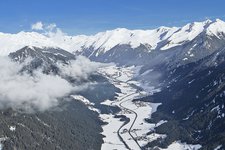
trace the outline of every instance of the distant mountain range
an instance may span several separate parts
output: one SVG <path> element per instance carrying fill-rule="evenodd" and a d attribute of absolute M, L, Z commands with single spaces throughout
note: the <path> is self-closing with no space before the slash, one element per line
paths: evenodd
<path fill-rule="evenodd" d="M 60 48 L 75 54 L 81 54 L 88 57 L 93 60 L 104 62 L 115 62 L 124 64 L 131 63 L 129 64 L 149 63 L 152 57 L 165 55 L 163 60 L 172 58 L 170 57 L 176 57 L 176 60 L 182 61 L 182 63 L 188 63 L 202 58 L 210 54 L 224 46 L 225 34 L 225 22 L 221 20 L 217 19 L 213 21 L 209 20 L 201 22 L 196 22 L 190 23 L 182 27 L 160 27 L 156 29 L 148 30 L 130 30 L 123 28 L 97 33 L 96 35 L 88 36 L 83 35 L 73 36 L 68 36 L 64 34 L 43 33 L 43 34 L 35 32 L 20 32 L 16 34 L 12 34 L 0 33 L 0 46 L 1 48 L 0 55 L 7 55 L 10 53 L 27 46 L 35 46 L 41 48 L 45 47 Z M 168 51 L 175 51 L 173 55 L 171 52 L 167 55 Z"/>

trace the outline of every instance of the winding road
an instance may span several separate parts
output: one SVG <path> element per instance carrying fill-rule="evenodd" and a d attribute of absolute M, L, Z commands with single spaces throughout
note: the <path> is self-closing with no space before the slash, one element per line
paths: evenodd
<path fill-rule="evenodd" d="M 122 142 L 127 149 L 132 150 L 142 150 L 142 148 L 138 141 L 137 142 L 136 136 L 132 135 L 133 126 L 134 126 L 136 122 L 138 117 L 139 117 L 137 112 L 134 110 L 140 108 L 131 101 L 135 98 L 133 97 L 139 96 L 141 95 L 140 91 L 136 88 L 130 83 L 128 83 L 129 79 L 128 75 L 126 73 L 127 78 L 121 78 L 122 75 L 127 72 L 123 72 L 120 70 L 115 70 L 118 71 L 113 73 L 115 74 L 107 74 L 107 71 L 104 70 L 103 74 L 108 78 L 110 82 L 116 86 L 117 88 L 121 89 L 121 94 L 122 95 L 118 96 L 118 99 L 110 103 L 111 106 L 117 106 L 122 110 L 116 114 L 119 115 L 123 115 L 127 118 L 129 118 L 119 127 L 117 131 L 116 131 L 120 141 Z M 112 70 L 108 71 L 111 72 L 111 71 Z"/>
<path fill-rule="evenodd" d="M 128 132 L 130 136 L 140 149 L 142 149 L 138 142 L 131 133 L 132 128 L 138 116 L 136 112 L 122 105 L 123 103 L 127 101 L 131 101 L 133 99 L 128 99 L 124 101 L 123 100 L 128 97 L 133 95 L 137 93 L 133 93 L 131 94 L 130 94 L 122 98 L 120 101 L 123 101 L 119 103 L 120 108 L 124 111 L 128 111 L 134 114 L 135 116 L 134 120 L 132 120 L 132 123 L 128 131 Z M 128 145 L 123 139 L 121 135 L 121 131 L 120 130 L 125 126 L 128 124 L 129 124 L 130 120 L 129 121 L 124 123 L 118 130 L 117 132 L 119 137 L 120 137 L 127 148 L 131 149 L 133 149 L 128 146 Z"/>

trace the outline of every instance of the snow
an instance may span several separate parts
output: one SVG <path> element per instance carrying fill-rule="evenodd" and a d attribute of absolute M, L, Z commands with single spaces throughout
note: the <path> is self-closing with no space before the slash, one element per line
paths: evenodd
<path fill-rule="evenodd" d="M 8 137 L 1 137 L 0 140 L 0 150 L 2 150 L 4 146 L 2 143 L 8 139 Z"/>
<path fill-rule="evenodd" d="M 207 33 L 210 35 L 214 35 L 218 37 L 220 39 L 219 33 L 225 33 L 225 22 L 219 19 L 215 19 L 217 20 L 211 24 L 207 29 Z"/>
<path fill-rule="evenodd" d="M 194 57 L 194 54 L 190 54 L 190 57 Z"/>
<path fill-rule="evenodd" d="M 149 70 L 148 70 L 141 74 L 141 76 L 144 76 L 148 74 L 154 70 L 151 69 Z"/>
<path fill-rule="evenodd" d="M 213 112 L 215 109 L 218 113 L 220 110 L 220 108 L 218 104 L 217 106 L 216 106 L 210 110 L 212 111 L 210 112 Z"/>
<path fill-rule="evenodd" d="M 188 82 L 188 84 L 190 84 L 194 82 L 196 80 L 194 79 Z"/>
<path fill-rule="evenodd" d="M 149 142 L 161 137 L 162 138 L 166 137 L 166 135 L 157 134 L 155 133 L 148 135 L 147 134 L 150 130 L 154 131 L 154 128 L 166 122 L 168 122 L 162 120 L 156 124 L 152 124 L 148 123 L 143 119 L 148 118 L 150 118 L 152 113 L 156 111 L 157 106 L 161 105 L 160 104 L 156 104 L 143 102 L 137 102 L 136 104 L 138 107 L 138 109 L 135 109 L 135 112 L 140 115 L 142 116 L 140 117 L 138 117 L 133 127 L 132 134 L 138 138 L 138 141 L 141 146 L 144 146 Z"/>
<path fill-rule="evenodd" d="M 138 76 L 138 70 L 140 70 L 140 67 L 131 66 L 129 67 L 118 67 L 114 65 L 110 65 L 99 69 L 99 73 L 107 77 L 109 81 L 122 91 L 121 93 L 117 93 L 118 95 L 114 101 L 106 100 L 100 104 L 104 104 L 102 105 L 116 106 L 120 107 L 122 111 L 121 111 L 115 115 L 123 115 L 127 117 L 130 121 L 123 125 L 123 122 L 118 118 L 114 118 L 115 114 L 100 114 L 100 118 L 108 124 L 102 126 L 103 130 L 102 134 L 106 137 L 103 138 L 102 150 L 123 149 L 127 149 L 121 141 L 118 135 L 119 134 L 125 142 L 130 149 L 140 150 L 140 146 L 144 146 L 150 142 L 158 139 L 159 138 L 166 138 L 167 135 L 163 134 L 158 134 L 154 132 L 155 128 L 167 122 L 167 120 L 161 120 L 155 124 L 146 122 L 145 119 L 151 117 L 151 114 L 155 112 L 160 103 L 152 103 L 148 102 L 138 101 L 133 102 L 132 100 L 138 98 L 143 97 L 147 95 L 152 94 L 159 91 L 159 89 L 157 90 L 151 87 L 149 91 L 140 91 L 136 89 L 132 85 L 134 84 L 142 87 L 142 84 L 138 81 L 134 80 L 134 77 Z M 200 145 L 194 145 L 183 143 L 178 141 L 171 144 L 167 149 L 171 150 L 198 149 L 202 146 Z M 148 131 L 153 131 L 152 133 L 147 135 Z"/>
<path fill-rule="evenodd" d="M 168 38 L 169 43 L 161 49 L 164 50 L 165 50 L 182 44 L 186 42 L 186 41 L 190 41 L 192 40 L 202 32 L 203 32 L 206 26 L 212 22 L 209 20 L 207 20 L 203 22 L 198 22 L 190 23 L 186 25 L 185 26 L 180 28 L 178 31 Z"/>
<path fill-rule="evenodd" d="M 161 89 L 160 88 L 156 88 L 150 85 L 152 84 L 150 83 L 145 80 L 140 80 L 136 81 L 132 80 L 128 80 L 130 81 L 127 81 L 127 83 L 136 85 L 136 86 L 140 87 L 146 92 L 150 94 L 156 93 L 161 91 Z M 136 69 L 131 69 L 134 70 Z"/>
<path fill-rule="evenodd" d="M 87 105 L 94 105 L 94 103 L 92 103 L 87 99 L 84 97 L 80 95 L 71 95 L 72 98 L 73 96 L 73 98 L 82 102 Z"/>
<path fill-rule="evenodd" d="M 107 105 L 113 105 L 113 101 L 106 99 L 108 100 L 104 100 L 106 101 L 100 103 L 100 104 Z"/>
<path fill-rule="evenodd" d="M 220 145 L 218 146 L 213 150 L 219 150 L 222 146 L 223 145 Z"/>
<path fill-rule="evenodd" d="M 128 44 L 130 44 L 132 48 L 136 48 L 137 47 L 141 45 L 139 44 L 147 44 L 151 46 L 151 49 L 155 49 L 160 41 L 168 37 L 176 31 L 176 28 L 160 27 L 160 28 L 152 30 L 130 30 L 123 28 L 119 28 L 114 30 L 103 32 L 101 32 L 93 36 L 88 37 L 84 47 L 85 47 L 87 48 L 91 46 L 95 49 L 101 49 L 98 53 L 106 52 L 117 45 Z M 164 35 L 163 37 L 160 35 Z"/>
<path fill-rule="evenodd" d="M 36 119 L 45 126 L 48 127 L 50 127 L 50 125 L 49 125 L 36 116 Z"/>
<path fill-rule="evenodd" d="M 109 66 L 104 68 L 101 68 L 99 72 L 108 78 L 111 83 L 121 90 L 121 93 L 118 93 L 117 99 L 113 101 L 105 100 L 102 104 L 113 106 L 118 106 L 123 110 L 117 114 L 120 115 L 124 115 L 129 118 L 130 122 L 123 126 L 119 131 L 120 135 L 129 147 L 133 149 L 140 149 L 140 148 L 130 135 L 128 131 L 130 130 L 132 135 L 137 141 L 140 146 L 144 146 L 150 141 L 155 140 L 160 137 L 163 138 L 167 135 L 153 134 L 147 135 L 148 132 L 161 124 L 167 121 L 161 121 L 156 124 L 150 124 L 145 121 L 145 118 L 149 118 L 153 112 L 155 112 L 157 108 L 160 104 L 144 102 L 133 102 L 132 100 L 136 98 L 145 96 L 151 94 L 144 91 L 138 91 L 130 84 L 138 84 L 138 82 L 131 80 L 136 75 L 137 71 L 134 66 L 128 67 L 123 67 Z M 118 118 L 113 118 L 111 113 L 110 115 L 104 115 L 103 118 L 100 114 L 100 118 L 104 121 L 106 116 L 108 116 L 109 120 L 107 120 L 108 124 L 103 126 L 103 132 L 102 134 L 106 136 L 103 140 L 104 140 L 103 147 L 102 145 L 102 150 L 107 149 L 111 149 L 115 148 L 120 149 L 124 149 L 123 147 L 117 148 L 122 145 L 118 144 L 120 140 L 116 133 L 116 132 L 122 124 L 124 122 L 120 122 Z M 116 127 L 112 124 L 119 121 L 121 124 Z M 135 119 L 135 116 L 136 120 L 132 127 L 132 124 Z M 153 86 L 152 88 L 153 92 L 154 90 Z M 135 112 L 138 116 L 136 117 Z M 113 141 L 115 142 L 108 142 Z"/>
<path fill-rule="evenodd" d="M 88 108 L 89 109 L 98 113 L 100 113 L 100 110 L 96 109 L 94 106 L 95 104 L 90 102 L 89 100 L 84 97 L 80 95 L 71 95 L 72 99 L 73 97 L 74 99 L 79 101 L 85 104 Z"/>
<path fill-rule="evenodd" d="M 194 110 L 189 114 L 188 114 L 186 118 L 185 118 L 182 120 L 187 120 L 193 115 L 195 111 Z"/>
<path fill-rule="evenodd" d="M 173 142 L 170 146 L 169 144 L 168 148 L 164 149 L 160 148 L 162 150 L 197 150 L 201 148 L 201 145 L 197 144 L 198 145 L 194 145 L 183 143 L 180 142 L 180 141 L 177 141 Z"/>
<path fill-rule="evenodd" d="M 158 47 L 162 50 L 167 50 L 171 48 L 192 40 L 197 36 L 204 31 L 210 35 L 215 35 L 220 39 L 221 33 L 225 33 L 225 23 L 221 20 L 217 19 L 216 21 L 207 20 L 202 22 L 198 22 L 190 23 L 182 27 L 165 27 L 163 26 L 156 29 L 148 30 L 130 30 L 123 28 L 118 28 L 114 30 L 110 30 L 103 32 L 98 33 L 94 35 L 86 36 L 88 35 L 83 35 L 69 36 L 60 30 L 55 33 L 50 33 L 26 32 L 22 31 L 18 33 L 14 34 L 4 33 L 0 32 L 0 45 L 1 49 L 0 54 L 4 56 L 21 48 L 25 46 L 46 47 L 56 47 L 64 49 L 70 52 L 81 52 L 85 49 L 92 48 L 95 50 L 91 53 L 97 56 L 108 51 L 115 46 L 125 44 L 129 44 L 132 48 L 136 48 L 142 44 L 149 48 L 149 52 L 150 52 Z M 168 43 L 160 48 L 162 42 Z"/>
<path fill-rule="evenodd" d="M 1 49 L 0 51 L 0 55 L 4 55 L 3 56 L 7 55 L 11 52 L 13 52 L 22 48 L 26 46 L 30 46 L 45 47 L 49 46 L 50 47 L 57 47 L 57 45 L 52 42 L 49 38 L 43 35 L 36 32 L 23 32 L 23 31 L 16 34 L 14 34 L 0 33 L 0 45 Z"/>
<path fill-rule="evenodd" d="M 16 129 L 16 127 L 15 126 L 11 126 L 8 128 L 12 131 L 15 131 Z"/>
<path fill-rule="evenodd" d="M 126 149 L 126 148 L 123 143 L 122 143 L 118 137 L 117 132 L 118 128 L 124 123 L 120 121 L 119 122 L 119 118 L 114 118 L 114 115 L 110 114 L 108 115 L 104 114 L 100 114 L 100 118 L 105 122 L 109 124 L 105 125 L 102 126 L 103 130 L 102 134 L 106 136 L 106 137 L 103 138 L 104 142 L 101 149 L 104 150 L 121 149 Z"/>

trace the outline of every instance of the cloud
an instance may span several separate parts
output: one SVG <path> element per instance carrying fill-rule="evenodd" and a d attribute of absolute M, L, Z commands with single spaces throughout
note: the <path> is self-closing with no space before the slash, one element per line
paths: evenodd
<path fill-rule="evenodd" d="M 42 22 L 40 21 L 38 22 L 37 22 L 31 25 L 31 29 L 34 30 L 43 30 L 43 26 L 44 26 Z"/>
<path fill-rule="evenodd" d="M 47 24 L 46 29 L 51 31 L 55 29 L 57 26 L 55 23 L 52 23 L 48 25 Z"/>
<path fill-rule="evenodd" d="M 59 29 L 55 23 L 49 23 L 51 24 L 46 23 L 42 23 L 40 20 L 39 22 L 32 24 L 31 27 L 32 30 L 38 30 L 43 32 L 41 33 L 49 37 L 56 42 L 61 43 L 65 42 L 64 41 L 64 37 L 68 34 L 64 33 L 60 28 Z"/>
<path fill-rule="evenodd" d="M 34 30 L 42 31 L 49 32 L 56 31 L 60 28 L 57 28 L 57 25 L 54 23 L 49 23 L 51 24 L 44 23 L 40 21 L 37 22 L 33 24 L 31 24 L 31 29 Z"/>
<path fill-rule="evenodd" d="M 66 37 L 66 33 L 64 33 L 61 29 L 57 28 L 55 28 L 53 32 L 53 30 L 49 31 L 48 31 L 44 34 L 46 35 L 52 39 L 53 40 L 57 42 L 63 42 L 61 43 L 65 42 L 64 39 L 65 35 Z"/>
<path fill-rule="evenodd" d="M 13 110 L 17 110 L 28 113 L 32 113 L 38 111 L 45 111 L 54 107 L 58 106 L 59 102 L 61 101 L 63 97 L 68 96 L 72 92 L 77 92 L 83 90 L 88 86 L 86 84 L 82 85 L 72 85 L 66 80 L 58 75 L 49 74 L 45 74 L 40 70 L 34 71 L 32 75 L 26 72 L 21 72 L 21 70 L 25 64 L 20 64 L 12 61 L 7 57 L 3 57 L 5 58 L 0 58 L 0 109 L 12 108 Z M 91 73 L 95 71 L 99 65 L 91 62 L 87 59 L 80 57 L 77 61 L 71 62 L 71 65 L 67 66 L 63 66 L 62 71 L 60 72 L 64 72 L 64 75 L 68 75 L 73 77 L 77 79 L 87 78 Z"/>
<path fill-rule="evenodd" d="M 78 80 L 88 79 L 89 76 L 94 72 L 95 72 L 101 67 L 105 66 L 104 64 L 95 62 L 92 62 L 87 58 L 83 56 L 79 56 L 75 59 L 77 60 L 72 60 L 69 65 L 62 65 L 60 66 L 61 74 L 64 76 L 69 76 L 74 78 Z"/>
<path fill-rule="evenodd" d="M 0 109 L 7 108 L 12 108 L 15 110 L 19 110 L 27 112 L 40 111 L 44 111 L 52 107 L 57 106 L 59 98 L 63 97 L 72 91 L 73 87 L 64 79 L 58 76 L 54 75 L 47 75 L 42 73 L 40 69 L 34 72 L 33 76 L 25 72 L 21 73 L 20 71 L 23 66 L 17 63 L 13 62 L 7 58 L 1 58 L 0 61 Z"/>
<path fill-rule="evenodd" d="M 38 30 L 44 35 L 51 38 L 51 39 L 57 43 L 59 43 L 65 45 L 67 45 L 62 43 L 65 43 L 65 36 L 66 36 L 68 35 L 59 28 L 57 26 L 55 23 L 44 23 L 40 21 L 39 22 L 32 24 L 31 27 L 32 30 Z"/>

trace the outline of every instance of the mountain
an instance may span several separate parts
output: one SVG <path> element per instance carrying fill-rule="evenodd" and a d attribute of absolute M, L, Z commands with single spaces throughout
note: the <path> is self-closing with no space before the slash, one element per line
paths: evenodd
<path fill-rule="evenodd" d="M 132 48 L 138 47 L 141 43 L 146 44 L 152 47 L 156 47 L 158 42 L 163 38 L 161 35 L 165 33 L 164 38 L 166 38 L 175 32 L 177 28 L 160 27 L 160 28 L 153 30 L 129 30 L 124 28 L 120 28 L 113 30 L 99 33 L 95 35 L 89 36 L 84 35 L 72 36 L 53 34 L 43 34 L 35 32 L 25 32 L 23 31 L 16 34 L 10 34 L 0 33 L 0 37 L 1 41 L 0 44 L 2 48 L 1 55 L 6 55 L 10 52 L 15 51 L 25 46 L 48 47 L 59 47 L 63 49 L 67 50 L 71 52 L 81 52 L 85 49 L 93 47 L 95 50 L 99 49 L 99 53 L 101 52 L 105 52 L 109 50 L 117 45 L 128 44 L 132 46 Z M 13 45 L 9 43 L 14 43 Z"/>
<path fill-rule="evenodd" d="M 153 130 L 149 131 L 149 135 L 154 134 L 167 135 L 163 138 L 156 138 L 143 147 L 143 149 L 154 148 L 166 148 L 175 141 L 179 141 L 190 144 L 200 144 L 202 149 L 214 149 L 217 147 L 224 149 L 225 136 L 224 119 L 225 115 L 224 98 L 225 85 L 224 81 L 225 77 L 225 23 L 221 20 L 217 19 L 213 21 L 209 20 L 201 22 L 196 22 L 190 23 L 182 27 L 161 27 L 151 30 L 130 30 L 123 28 L 119 28 L 114 30 L 103 32 L 90 36 L 81 35 L 77 36 L 70 36 L 63 34 L 56 34 L 29 32 L 21 32 L 17 34 L 0 34 L 0 47 L 2 47 L 1 55 L 8 55 L 13 60 L 21 63 L 30 58 L 31 62 L 23 69 L 31 71 L 40 67 L 44 67 L 44 73 L 52 72 L 58 73 L 58 62 L 67 65 L 70 60 L 75 60 L 77 55 L 82 55 L 87 57 L 94 61 L 105 63 L 112 62 L 117 64 L 122 68 L 125 66 L 132 66 L 137 69 L 136 74 L 133 79 L 148 86 L 153 86 L 162 90 L 148 96 L 140 98 L 136 98 L 133 102 L 148 102 L 161 104 L 156 111 L 145 121 L 156 124 L 161 121 L 165 123 L 156 126 Z M 79 102 L 69 104 L 69 109 L 57 114 L 53 116 L 53 121 L 49 123 L 47 118 L 48 124 L 57 124 L 57 121 L 62 121 L 62 117 L 56 117 L 65 114 L 73 114 L 73 116 L 68 115 L 68 123 L 64 127 L 62 123 L 55 129 L 59 131 L 66 127 L 65 133 L 72 136 L 63 135 L 63 137 L 68 138 L 71 146 L 76 146 L 70 143 L 70 137 L 74 138 L 74 132 L 68 133 L 72 126 L 76 125 L 79 127 L 74 130 L 79 133 L 79 139 L 85 139 L 99 150 L 102 142 L 101 127 L 102 123 L 95 112 L 91 112 L 86 108 L 82 107 L 76 111 L 73 108 L 81 107 Z M 120 79 L 120 74 L 124 73 L 129 75 L 130 69 L 112 74 L 114 70 L 109 70 L 108 75 L 98 74 L 91 75 L 88 80 L 94 83 L 84 91 L 77 93 L 95 103 L 95 106 L 105 114 L 115 114 L 122 109 L 115 106 L 108 106 L 100 104 L 107 99 L 114 100 L 116 96 L 121 94 L 119 89 L 110 83 L 110 79 L 117 80 L 111 75 L 117 75 Z M 55 141 L 54 143 L 64 143 L 54 136 L 54 129 L 49 133 L 45 128 L 37 131 L 43 130 Z M 90 134 L 86 132 L 84 128 L 80 129 L 80 127 L 91 128 L 89 124 L 94 124 L 96 131 L 90 130 Z M 16 113 L 10 110 L 2 112 L 1 116 L 7 123 L 7 115 L 4 116 L 5 112 Z M 141 84 L 137 86 L 132 84 L 138 91 L 146 88 Z M 42 114 L 41 120 L 45 120 L 51 112 Z M 33 114 L 31 117 L 31 123 L 38 121 Z M 20 144 L 20 136 L 18 136 L 15 143 L 10 145 Z M 122 120 L 129 123 L 129 117 L 123 116 Z M 129 80 L 124 83 L 116 83 L 119 85 L 127 84 L 124 88 L 129 85 Z M 40 137 L 35 137 L 33 140 L 39 143 Z M 92 136 L 99 137 L 94 141 L 90 141 Z M 86 141 L 78 146 L 78 149 L 87 143 Z M 68 79 L 71 83 L 75 84 L 79 83 Z M 77 111 L 83 115 L 81 116 L 76 116 Z M 63 103 L 61 106 L 68 105 L 68 103 Z M 57 132 L 57 134 L 62 134 L 65 132 Z M 88 118 L 88 122 L 85 122 L 85 118 Z M 28 122 L 25 118 L 22 122 Z M 64 149 L 70 149 L 65 145 Z M 88 134 L 82 135 L 83 131 Z M 91 148 L 86 145 L 85 149 Z M 20 115 L 15 120 L 20 119 Z M 32 128 L 37 127 L 33 124 Z M 4 145 L 11 144 L 6 142 Z M 71 120 L 75 119 L 76 123 Z M 97 141 L 96 145 L 92 144 Z M 30 146 L 31 141 L 27 146 Z"/>
<path fill-rule="evenodd" d="M 45 47 L 41 48 L 33 46 L 26 46 L 21 49 L 20 49 L 15 52 L 10 53 L 9 56 L 10 57 L 15 61 L 23 62 L 24 61 L 28 58 L 37 59 L 37 58 L 41 60 L 46 63 L 55 63 L 58 61 L 60 61 L 66 63 L 67 61 L 75 59 L 75 56 L 72 54 L 62 49 L 58 48 Z"/>
<path fill-rule="evenodd" d="M 32 46 L 26 46 L 21 49 L 15 52 L 10 53 L 9 56 L 14 61 L 22 63 L 29 59 L 31 60 L 28 65 L 23 68 L 26 70 L 27 70 L 31 71 L 38 68 L 42 67 L 43 71 L 46 72 L 58 72 L 57 62 L 58 63 L 68 64 L 70 60 L 75 60 L 75 55 L 72 54 L 62 49 L 58 48 L 52 48 L 46 47 L 40 48 Z"/>
<path fill-rule="evenodd" d="M 150 82 L 154 81 L 155 72 L 161 75 L 157 80 L 158 87 L 160 87 L 161 91 L 150 96 L 137 100 L 140 101 L 145 101 L 157 103 L 161 103 L 157 111 L 147 120 L 151 123 L 156 123 L 162 120 L 167 120 L 167 122 L 159 126 L 149 133 L 166 134 L 166 138 L 150 142 L 144 148 L 160 146 L 165 148 L 174 141 L 180 140 L 184 142 L 203 145 L 201 149 L 215 149 L 218 147 L 225 149 L 224 142 L 224 111 L 225 113 L 224 104 L 224 74 L 225 54 L 224 27 L 224 23 L 217 19 L 216 22 L 210 22 L 204 30 L 191 41 L 187 42 L 183 45 L 177 46 L 173 49 L 165 53 L 166 55 L 159 54 L 155 59 L 168 57 L 165 62 L 161 60 L 152 66 L 151 59 L 148 65 L 145 65 L 141 70 L 142 74 L 151 69 L 151 71 L 146 75 L 138 78 Z M 159 57 L 160 55 L 166 57 Z"/>
<path fill-rule="evenodd" d="M 164 40 L 160 41 L 154 49 L 143 44 L 133 48 L 131 43 L 120 44 L 108 50 L 99 48 L 100 49 L 91 48 L 84 50 L 82 54 L 94 60 L 102 62 L 113 62 L 125 65 L 142 65 L 140 72 L 141 76 L 137 76 L 137 80 L 142 80 L 149 83 L 161 87 L 162 91 L 151 96 L 136 100 L 158 103 L 162 103 L 157 110 L 148 121 L 156 124 L 162 120 L 166 120 L 167 122 L 157 127 L 154 132 L 158 134 L 168 135 L 166 138 L 156 140 L 148 143 L 145 147 L 146 148 L 159 146 L 165 148 L 175 141 L 186 142 L 190 144 L 198 144 L 202 145 L 202 149 L 214 149 L 218 147 L 224 150 L 224 111 L 224 86 L 225 34 L 225 23 L 218 19 L 214 21 L 197 22 L 188 24 L 178 29 L 170 36 Z"/>
<path fill-rule="evenodd" d="M 224 84 L 225 74 L 224 70 L 225 64 L 225 47 L 224 49 L 216 51 L 212 54 L 198 61 L 177 67 L 176 69 L 172 70 L 165 75 L 164 79 L 168 81 L 167 87 L 161 89 L 162 91 L 151 96 L 143 98 L 142 100 L 147 101 L 162 103 L 159 107 L 156 113 L 153 114 L 149 122 L 157 122 L 160 120 L 167 120 L 167 122 L 156 128 L 155 132 L 168 135 L 165 139 L 151 142 L 145 147 L 153 147 L 160 144 L 163 147 L 167 147 L 172 141 L 179 140 L 189 143 L 202 145 L 202 149 L 214 149 L 219 146 L 223 149 L 225 140 L 224 133 L 225 133 L 224 122 L 225 111 L 224 106 L 224 94 L 225 88 Z"/>
<path fill-rule="evenodd" d="M 45 47 L 50 47 L 64 49 L 77 55 L 80 54 L 88 57 L 92 60 L 104 62 L 111 62 L 113 61 L 122 64 L 128 63 L 131 64 L 138 64 L 149 63 L 149 61 L 156 56 L 160 56 L 167 60 L 179 56 L 179 62 L 188 63 L 202 58 L 210 54 L 217 49 L 221 48 L 224 44 L 225 24 L 222 20 L 217 19 L 213 21 L 209 20 L 201 22 L 196 22 L 190 23 L 182 27 L 165 27 L 163 26 L 156 29 L 148 30 L 130 30 L 123 28 L 97 33 L 96 35 L 87 36 L 85 35 L 71 36 L 61 33 L 48 33 L 26 32 L 23 31 L 16 34 L 10 34 L 0 33 L 0 40 L 1 51 L 0 55 L 7 55 L 11 52 L 13 52 L 26 46 L 34 46 L 42 48 Z M 171 54 L 173 50 L 175 54 Z M 168 51 L 171 51 L 168 55 Z"/>
<path fill-rule="evenodd" d="M 145 31 L 146 35 L 142 33 L 140 36 L 138 33 L 129 31 L 133 36 L 129 38 L 124 38 L 129 42 L 121 42 L 110 46 L 111 37 L 113 40 L 115 35 L 121 35 L 121 30 L 115 30 L 111 36 L 107 36 L 109 40 L 103 40 L 107 34 L 107 31 L 102 38 L 94 42 L 94 44 L 90 46 L 85 46 L 81 53 L 82 54 L 88 57 L 92 60 L 103 62 L 116 62 L 122 64 L 153 64 L 160 63 L 163 61 L 167 62 L 171 60 L 175 60 L 174 65 L 184 64 L 199 60 L 200 59 L 211 54 L 216 50 L 223 48 L 224 44 L 225 34 L 225 22 L 218 20 L 213 21 L 207 20 L 203 22 L 196 22 L 188 24 L 183 27 L 179 28 L 161 28 L 149 31 Z M 135 37 L 142 37 L 143 39 L 138 42 Z M 101 46 L 97 46 L 95 45 L 101 41 L 103 41 Z M 137 43 L 132 42 L 133 38 Z M 125 32 L 127 36 L 129 32 Z M 117 39 L 121 39 L 119 36 Z"/>
<path fill-rule="evenodd" d="M 51 83 L 49 82 L 49 78 L 43 83 L 39 83 L 38 79 L 35 79 L 35 71 L 42 68 L 42 73 L 51 76 L 60 76 L 61 79 L 66 80 L 72 85 L 79 87 L 78 92 L 75 87 L 68 95 L 58 98 L 58 105 L 55 107 L 45 111 L 25 112 L 19 110 L 15 110 L 11 108 L 1 108 L 0 113 L 0 117 L 2 122 L 0 135 L 1 139 L 0 144 L 1 148 L 6 149 L 54 149 L 58 150 L 63 149 L 79 149 L 83 150 L 90 149 L 101 149 L 103 135 L 101 134 L 102 130 L 101 125 L 105 124 L 99 119 L 98 111 L 101 111 L 105 113 L 110 113 L 114 111 L 118 111 L 119 109 L 115 107 L 110 107 L 99 104 L 106 99 L 114 99 L 118 90 L 104 77 L 99 74 L 93 73 L 87 80 L 78 82 L 70 79 L 74 76 L 64 76 L 59 73 L 60 68 L 59 64 L 70 65 L 70 61 L 76 60 L 75 55 L 59 48 L 42 47 L 42 48 L 31 46 L 26 46 L 18 50 L 9 54 L 9 58 L 19 64 L 26 64 L 18 74 L 25 73 L 28 78 L 33 78 L 37 84 L 41 84 L 53 86 L 57 86 L 57 84 Z M 79 100 L 78 98 L 83 96 L 91 99 L 95 103 L 98 110 L 94 111 L 89 109 L 86 104 Z M 83 90 L 81 89 L 88 83 L 88 87 Z M 44 94 L 39 91 L 34 91 L 41 95 Z M 71 95 L 80 95 L 76 98 Z M 107 92 L 102 92 L 103 88 Z M 27 105 L 25 101 L 22 105 Z M 26 74 L 26 72 L 31 72 L 30 74 Z M 77 67 L 72 69 L 78 69 Z M 12 85 L 16 83 L 14 81 Z"/>

